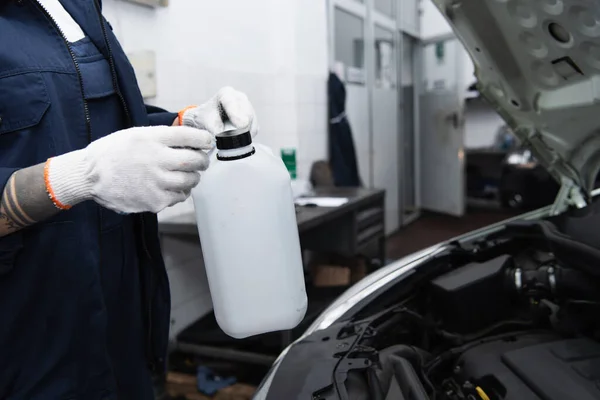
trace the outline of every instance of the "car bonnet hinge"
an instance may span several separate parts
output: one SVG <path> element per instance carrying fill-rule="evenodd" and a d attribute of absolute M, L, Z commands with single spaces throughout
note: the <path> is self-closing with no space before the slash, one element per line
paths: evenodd
<path fill-rule="evenodd" d="M 564 178 L 562 181 L 561 187 L 553 204 L 550 213 L 551 217 L 560 214 L 565 211 L 570 207 L 574 207 L 580 209 L 586 207 L 588 203 L 584 194 L 580 186 L 570 179 Z"/>

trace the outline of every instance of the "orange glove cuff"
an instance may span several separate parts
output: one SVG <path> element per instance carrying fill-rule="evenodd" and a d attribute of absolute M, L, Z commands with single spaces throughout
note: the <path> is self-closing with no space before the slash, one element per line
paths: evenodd
<path fill-rule="evenodd" d="M 191 105 L 181 110 L 178 114 L 178 125 L 181 126 L 183 125 L 183 119 L 184 113 L 190 109 L 198 107 L 195 105 Z"/>
<path fill-rule="evenodd" d="M 49 173 L 50 163 L 53 158 L 49 158 L 46 162 L 44 166 L 44 179 L 45 187 L 50 199 L 57 208 L 63 210 L 68 210 L 72 207 L 61 203 L 57 198 L 50 182 Z"/>

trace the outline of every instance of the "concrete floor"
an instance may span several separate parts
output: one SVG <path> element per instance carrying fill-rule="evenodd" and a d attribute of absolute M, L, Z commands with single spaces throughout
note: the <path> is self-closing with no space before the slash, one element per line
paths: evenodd
<path fill-rule="evenodd" d="M 418 220 L 403 228 L 398 232 L 389 238 L 387 248 L 388 259 L 395 260 L 435 244 L 503 220 L 519 214 L 520 213 L 510 210 L 505 210 L 489 208 L 478 208 L 470 207 L 464 217 L 460 218 L 440 214 L 425 212 Z"/>

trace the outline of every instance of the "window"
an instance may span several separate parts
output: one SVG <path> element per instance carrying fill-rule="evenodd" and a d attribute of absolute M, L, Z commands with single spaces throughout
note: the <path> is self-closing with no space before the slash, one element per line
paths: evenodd
<path fill-rule="evenodd" d="M 364 19 L 342 10 L 336 7 L 335 12 L 335 61 L 343 65 L 346 81 L 353 83 L 364 83 L 365 79 L 364 66 L 365 62 L 364 47 Z"/>
<path fill-rule="evenodd" d="M 395 88 L 397 79 L 396 72 L 396 56 L 394 36 L 393 32 L 375 25 L 375 53 L 376 57 L 375 61 L 376 65 L 376 83 L 378 87 L 385 88 Z"/>
<path fill-rule="evenodd" d="M 395 17 L 395 0 L 375 0 L 375 9 L 381 13 L 390 17 L 393 18 Z"/>

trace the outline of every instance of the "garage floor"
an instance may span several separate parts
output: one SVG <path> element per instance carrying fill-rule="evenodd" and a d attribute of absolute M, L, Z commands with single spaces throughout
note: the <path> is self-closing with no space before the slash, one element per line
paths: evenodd
<path fill-rule="evenodd" d="M 388 239 L 388 243 L 387 252 L 389 260 L 395 260 L 435 244 L 503 220 L 519 214 L 520 213 L 510 210 L 503 210 L 489 207 L 483 208 L 468 207 L 466 216 L 459 218 L 440 214 L 425 212 L 418 220 L 399 231 Z"/>

